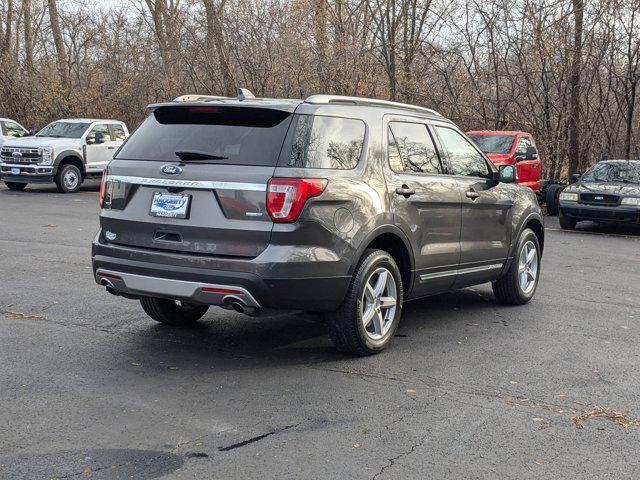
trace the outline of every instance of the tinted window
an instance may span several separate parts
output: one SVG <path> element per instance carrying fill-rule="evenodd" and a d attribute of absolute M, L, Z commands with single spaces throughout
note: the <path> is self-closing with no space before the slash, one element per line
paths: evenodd
<path fill-rule="evenodd" d="M 510 135 L 468 135 L 478 146 L 484 153 L 503 154 L 508 154 L 511 150 L 515 137 Z"/>
<path fill-rule="evenodd" d="M 586 172 L 582 177 L 582 181 L 605 182 L 635 183 L 636 184 L 640 183 L 640 164 L 629 162 L 617 162 L 615 163 L 598 163 Z"/>
<path fill-rule="evenodd" d="M 305 168 L 336 169 L 352 169 L 357 165 L 363 146 L 366 128 L 364 123 L 360 120 L 321 116 L 307 115 L 297 115 L 289 154 L 286 159 L 286 166 Z"/>
<path fill-rule="evenodd" d="M 38 132 L 36 136 L 41 137 L 75 138 L 81 138 L 91 123 L 70 122 L 58 121 L 59 122 L 54 122 L 48 125 Z"/>
<path fill-rule="evenodd" d="M 488 175 L 489 169 L 487 164 L 484 158 L 463 135 L 453 129 L 444 127 L 436 127 L 436 130 L 441 140 L 444 149 L 447 153 L 454 175 L 467 176 L 477 176 L 482 177 Z"/>
<path fill-rule="evenodd" d="M 5 136 L 14 137 L 20 137 L 26 135 L 27 132 L 18 124 L 10 121 L 6 121 L 3 128 Z"/>
<path fill-rule="evenodd" d="M 245 107 L 208 106 L 170 106 L 157 108 L 126 141 L 116 158 L 161 161 L 174 161 L 178 159 L 175 152 L 195 152 L 223 158 L 218 160 L 207 160 L 222 164 L 275 166 L 291 119 L 291 113 L 277 110 Z"/>
<path fill-rule="evenodd" d="M 120 141 L 122 141 L 126 139 L 126 135 L 124 130 L 122 126 L 117 124 L 113 124 L 115 125 L 112 125 L 113 131 L 115 138 L 115 140 Z"/>
<path fill-rule="evenodd" d="M 101 132 L 103 136 L 103 142 L 107 142 L 112 140 L 110 132 L 108 125 L 104 124 L 99 124 L 94 126 L 89 133 L 86 138 L 87 144 L 95 144 L 96 134 Z"/>
<path fill-rule="evenodd" d="M 388 135 L 389 149 L 389 160 L 391 168 L 395 171 L 400 172 L 409 172 L 435 174 L 442 173 L 440 161 L 435 146 L 426 126 L 423 124 L 399 122 L 390 122 Z"/>

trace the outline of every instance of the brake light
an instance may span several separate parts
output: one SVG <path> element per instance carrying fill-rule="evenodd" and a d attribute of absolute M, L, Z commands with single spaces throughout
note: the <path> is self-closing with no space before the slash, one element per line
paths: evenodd
<path fill-rule="evenodd" d="M 327 179 L 276 178 L 269 179 L 267 191 L 267 210 L 272 220 L 277 223 L 290 223 L 296 221 L 306 202 L 309 198 L 321 195 L 327 184 Z"/>
<path fill-rule="evenodd" d="M 106 167 L 103 172 L 100 189 L 100 207 L 104 209 L 106 197 L 107 179 L 109 172 L 108 167 Z"/>

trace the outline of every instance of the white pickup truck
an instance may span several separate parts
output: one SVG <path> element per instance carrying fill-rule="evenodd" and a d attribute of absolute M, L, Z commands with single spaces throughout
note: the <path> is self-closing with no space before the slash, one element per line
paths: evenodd
<path fill-rule="evenodd" d="M 0 177 L 11 190 L 22 190 L 30 183 L 56 183 L 58 190 L 64 193 L 70 193 L 78 191 L 82 182 L 88 177 L 99 176 L 116 151 L 129 135 L 126 125 L 122 122 L 114 120 L 86 119 L 63 119 L 51 123 L 38 132 L 35 136 L 7 140 L 0 148 Z"/>
<path fill-rule="evenodd" d="M 29 131 L 17 122 L 11 119 L 5 118 L 0 118 L 0 145 L 4 144 L 7 141 L 17 138 L 25 137 L 30 135 Z"/>

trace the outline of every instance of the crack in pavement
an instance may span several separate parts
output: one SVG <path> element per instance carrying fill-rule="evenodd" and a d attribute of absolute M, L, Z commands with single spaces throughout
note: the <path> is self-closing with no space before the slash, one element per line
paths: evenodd
<path fill-rule="evenodd" d="M 218 451 L 224 452 L 243 447 L 249 444 L 257 442 L 265 438 L 270 436 L 296 427 L 300 425 L 299 422 L 298 424 L 294 424 L 283 427 L 277 428 L 269 432 L 248 439 L 225 447 L 218 447 Z"/>
<path fill-rule="evenodd" d="M 428 435 L 422 438 L 419 442 L 415 443 L 407 450 L 387 460 L 388 463 L 381 468 L 379 472 L 375 474 L 372 478 L 372 480 L 376 480 L 379 476 L 383 475 L 385 471 L 394 466 L 398 460 L 402 458 L 412 454 L 419 447 L 423 446 L 428 437 Z"/>

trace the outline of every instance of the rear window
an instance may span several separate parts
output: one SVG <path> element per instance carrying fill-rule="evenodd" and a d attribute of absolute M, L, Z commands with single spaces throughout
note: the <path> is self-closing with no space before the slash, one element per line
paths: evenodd
<path fill-rule="evenodd" d="M 284 166 L 303 168 L 332 169 L 352 169 L 357 165 L 362 151 L 366 129 L 364 122 L 360 120 L 325 116 L 303 115 L 296 115 L 292 131 L 289 150 L 287 149 L 280 164 Z"/>
<path fill-rule="evenodd" d="M 128 139 L 115 157 L 119 159 L 160 161 L 179 161 L 176 152 L 196 152 L 217 157 L 214 163 L 241 165 L 264 166 L 275 166 L 277 162 L 292 116 L 290 112 L 262 108 L 215 106 L 169 106 L 157 108 Z"/>

